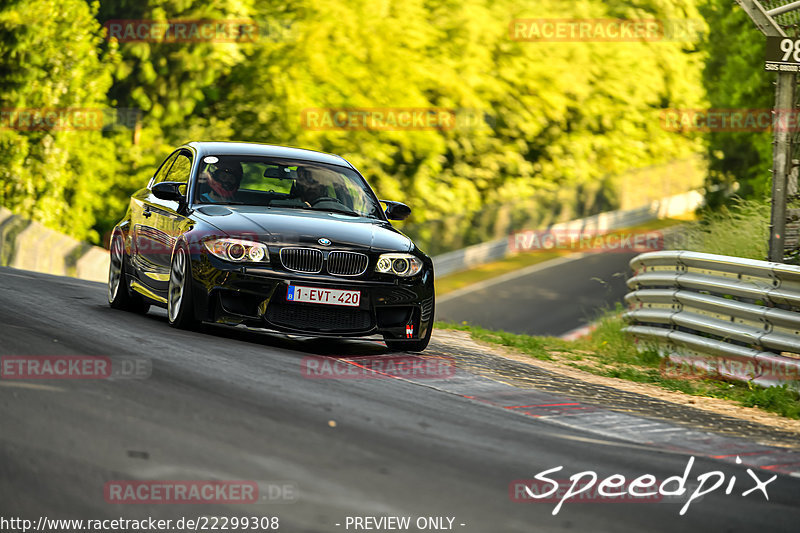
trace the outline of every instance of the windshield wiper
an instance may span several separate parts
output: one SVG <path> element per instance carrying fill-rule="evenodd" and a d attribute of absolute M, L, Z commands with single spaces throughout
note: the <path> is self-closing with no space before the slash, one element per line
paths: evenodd
<path fill-rule="evenodd" d="M 311 208 L 307 206 L 303 205 L 270 205 L 270 207 L 281 209 L 301 209 L 310 210 Z"/>
<path fill-rule="evenodd" d="M 263 203 L 241 202 L 230 201 L 222 203 L 205 203 L 201 205 L 212 205 L 225 206 L 234 205 L 240 206 L 263 207 L 270 207 L 270 203 Z"/>
<path fill-rule="evenodd" d="M 335 209 L 337 208 L 316 208 L 303 205 L 271 205 L 269 206 L 278 209 L 296 209 L 313 211 L 338 213 L 356 217 L 363 217 L 376 219 L 380 219 L 373 215 L 361 214 L 353 210 Z"/>
<path fill-rule="evenodd" d="M 253 205 L 245 202 L 195 202 L 195 205 L 202 206 L 216 206 L 237 205 Z"/>
<path fill-rule="evenodd" d="M 318 211 L 330 212 L 344 214 L 352 216 L 361 217 L 362 215 L 353 210 L 349 209 L 329 208 L 331 207 L 325 208 L 316 208 L 312 207 L 311 209 Z"/>

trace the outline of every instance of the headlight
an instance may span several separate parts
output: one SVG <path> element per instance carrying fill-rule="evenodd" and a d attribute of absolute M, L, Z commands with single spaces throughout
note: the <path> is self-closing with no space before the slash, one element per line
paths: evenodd
<path fill-rule="evenodd" d="M 246 240 L 226 238 L 204 240 L 204 245 L 209 252 L 220 259 L 233 262 L 269 262 L 269 257 L 268 250 L 265 244 Z"/>
<path fill-rule="evenodd" d="M 423 263 L 419 258 L 410 254 L 400 253 L 381 254 L 378 260 L 375 271 L 381 273 L 393 274 L 402 277 L 409 277 L 415 275 L 422 269 Z"/>

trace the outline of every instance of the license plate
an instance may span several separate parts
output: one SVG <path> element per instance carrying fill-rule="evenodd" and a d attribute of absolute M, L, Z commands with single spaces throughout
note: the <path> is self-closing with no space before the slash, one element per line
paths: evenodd
<path fill-rule="evenodd" d="M 337 305 L 357 307 L 360 303 L 361 291 L 317 288 L 302 286 L 292 285 L 287 287 L 287 301 L 322 304 Z"/>

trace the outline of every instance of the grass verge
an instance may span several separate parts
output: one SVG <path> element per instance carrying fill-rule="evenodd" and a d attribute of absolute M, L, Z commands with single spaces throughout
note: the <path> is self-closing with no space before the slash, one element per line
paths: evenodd
<path fill-rule="evenodd" d="M 621 330 L 626 325 L 621 318 L 622 305 L 615 310 L 605 313 L 590 336 L 573 341 L 552 337 L 531 336 L 490 330 L 468 324 L 436 323 L 437 328 L 467 331 L 473 339 L 506 347 L 538 359 L 551 361 L 601 376 L 621 379 L 655 386 L 696 396 L 730 400 L 747 407 L 755 407 L 793 419 L 800 419 L 800 393 L 786 386 L 765 388 L 751 383 L 732 382 L 699 377 L 680 378 L 662 371 L 663 360 L 655 350 L 638 350 L 630 337 Z M 702 219 L 690 224 L 681 233 L 684 239 L 679 248 L 764 260 L 768 232 L 769 206 L 765 202 L 737 200 L 732 206 L 713 213 L 705 213 Z M 436 286 L 438 296 L 468 285 L 524 267 L 566 255 L 570 251 L 545 251 L 533 253 L 517 254 L 500 261 L 486 264 L 474 269 L 437 279 Z M 622 233 L 656 231 L 687 222 L 686 220 L 664 219 L 613 232 L 617 234 Z"/>
<path fill-rule="evenodd" d="M 731 400 L 747 407 L 755 407 L 793 419 L 800 419 L 800 396 L 796 391 L 785 386 L 765 388 L 751 383 L 730 382 L 696 377 L 684 379 L 667 376 L 662 370 L 662 357 L 654 350 L 638 350 L 627 334 L 621 331 L 625 324 L 620 317 L 621 307 L 615 311 L 606 313 L 599 321 L 595 330 L 587 337 L 573 341 L 567 341 L 559 338 L 524 335 L 490 330 L 467 324 L 437 323 L 436 328 L 466 331 L 476 340 L 507 347 L 537 359 L 555 362 L 597 375 L 653 385 L 672 391 L 677 391 L 696 396 Z"/>
<path fill-rule="evenodd" d="M 717 211 L 704 213 L 698 221 L 687 225 L 681 236 L 686 240 L 680 248 L 701 252 L 762 260 L 766 260 L 769 236 L 770 205 L 767 201 L 749 200 L 733 198 L 730 206 L 724 206 Z"/>

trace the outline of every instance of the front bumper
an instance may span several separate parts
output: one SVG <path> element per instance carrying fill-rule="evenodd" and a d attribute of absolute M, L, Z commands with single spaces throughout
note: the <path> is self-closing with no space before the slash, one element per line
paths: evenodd
<path fill-rule="evenodd" d="M 306 274 L 261 267 L 232 265 L 204 254 L 194 257 L 192 263 L 193 293 L 197 318 L 204 321 L 235 325 L 239 324 L 281 332 L 319 336 L 356 337 L 379 334 L 390 340 L 416 340 L 424 337 L 432 326 L 434 297 L 433 272 L 428 268 L 408 280 L 397 278 L 382 280 L 353 279 L 321 274 Z M 286 297 L 289 284 L 324 289 L 357 290 L 361 292 L 359 305 L 354 307 L 312 303 L 289 302 Z"/>

